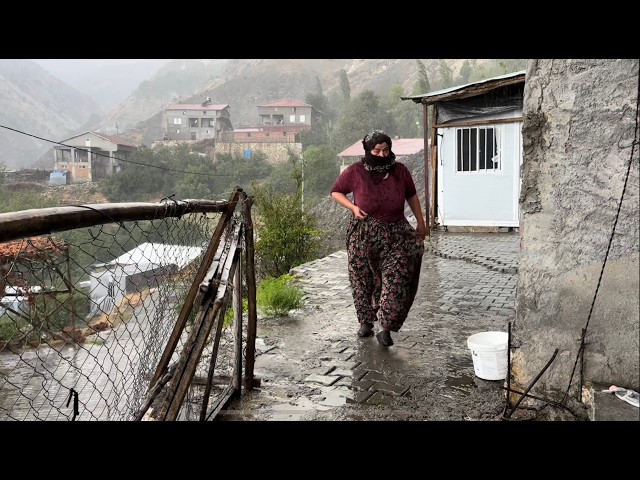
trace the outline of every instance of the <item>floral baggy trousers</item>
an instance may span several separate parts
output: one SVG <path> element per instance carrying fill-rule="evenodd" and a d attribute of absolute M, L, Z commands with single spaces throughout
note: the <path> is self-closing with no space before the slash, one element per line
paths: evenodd
<path fill-rule="evenodd" d="M 361 221 L 352 216 L 347 229 L 347 239 L 348 271 L 357 317 L 359 323 L 373 323 L 378 320 L 382 329 L 398 332 L 402 326 L 411 307 L 417 291 L 424 247 L 423 240 L 406 218 L 393 224 L 369 217 Z"/>

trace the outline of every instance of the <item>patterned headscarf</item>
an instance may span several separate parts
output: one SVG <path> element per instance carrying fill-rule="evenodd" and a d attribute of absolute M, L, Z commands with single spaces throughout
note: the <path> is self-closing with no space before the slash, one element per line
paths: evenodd
<path fill-rule="evenodd" d="M 384 178 L 387 173 L 392 172 L 395 166 L 395 154 L 391 151 L 392 143 L 391 138 L 384 132 L 380 130 L 374 130 L 363 138 L 362 142 L 365 152 L 365 157 L 362 158 L 362 162 L 366 170 L 370 172 L 373 176 L 374 183 L 377 184 Z M 389 147 L 390 151 L 388 157 L 376 156 L 370 153 L 376 145 L 386 143 Z"/>
<path fill-rule="evenodd" d="M 363 146 L 365 151 L 371 151 L 377 144 L 386 143 L 389 147 L 390 151 L 392 147 L 392 141 L 390 137 L 383 131 L 379 130 L 374 130 L 365 136 L 362 141 Z"/>

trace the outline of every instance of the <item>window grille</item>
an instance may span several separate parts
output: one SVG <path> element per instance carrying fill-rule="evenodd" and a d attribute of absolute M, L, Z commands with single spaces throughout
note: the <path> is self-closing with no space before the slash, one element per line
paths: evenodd
<path fill-rule="evenodd" d="M 494 172 L 502 170 L 500 150 L 500 144 L 501 130 L 499 126 L 494 126 L 490 127 L 465 127 L 456 129 L 456 172 Z"/>

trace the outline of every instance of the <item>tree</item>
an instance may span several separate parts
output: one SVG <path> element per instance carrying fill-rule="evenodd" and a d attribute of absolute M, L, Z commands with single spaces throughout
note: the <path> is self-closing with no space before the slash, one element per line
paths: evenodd
<path fill-rule="evenodd" d="M 342 93 L 344 102 L 349 103 L 351 96 L 351 89 L 346 70 L 340 68 L 339 75 L 339 79 L 340 89 Z"/>
<path fill-rule="evenodd" d="M 199 169 L 192 167 L 188 169 L 193 173 L 190 175 L 188 174 L 182 175 L 175 185 L 175 194 L 178 199 L 196 199 L 211 198 L 212 191 L 211 193 L 209 182 L 207 182 L 206 177 L 201 176 L 201 174 L 207 173 L 204 168 Z"/>
<path fill-rule="evenodd" d="M 323 198 L 328 196 L 333 185 L 340 172 L 340 168 L 335 153 L 327 146 L 321 146 L 317 147 L 311 147 L 304 151 L 304 190 L 305 198 Z"/>
<path fill-rule="evenodd" d="M 156 149 L 142 146 L 132 153 L 129 162 L 124 170 L 110 177 L 103 179 L 100 183 L 100 188 L 103 194 L 112 202 L 134 201 L 147 201 L 154 197 L 167 197 L 174 194 L 175 174 L 170 171 L 178 165 L 184 170 L 189 163 L 188 158 L 189 149 L 184 146 L 172 147 L 163 147 Z"/>
<path fill-rule="evenodd" d="M 468 84 L 470 81 L 471 75 L 473 71 L 473 70 L 469 61 L 470 60 L 465 60 L 460 68 L 460 74 L 461 84 Z"/>
<path fill-rule="evenodd" d="M 383 110 L 387 111 L 391 115 L 396 126 L 396 134 L 402 138 L 421 138 L 423 134 L 420 124 L 422 110 L 420 106 L 411 101 L 404 101 L 400 99 L 405 95 L 404 88 L 400 85 L 395 85 L 389 91 L 386 96 L 382 98 L 381 102 Z"/>
<path fill-rule="evenodd" d="M 340 151 L 351 145 L 358 139 L 375 129 L 385 130 L 392 138 L 396 133 L 396 129 L 393 117 L 380 106 L 379 97 L 371 90 L 365 90 L 352 100 L 347 107 L 343 116 L 338 122 L 334 131 L 334 142 L 336 151 Z"/>
<path fill-rule="evenodd" d="M 317 93 L 311 93 L 307 95 L 305 101 L 321 113 L 320 120 L 314 123 L 311 129 L 301 132 L 301 141 L 303 149 L 314 146 L 326 145 L 330 143 L 330 139 L 331 129 L 336 117 L 336 111 L 330 103 L 328 98 L 321 92 Z"/>
<path fill-rule="evenodd" d="M 254 182 L 253 187 L 254 192 L 256 219 L 255 223 L 257 240 L 255 245 L 256 263 L 256 270 L 259 276 L 276 278 L 289 273 L 291 268 L 316 258 L 321 246 L 320 233 L 316 226 L 317 219 L 302 208 L 301 187 L 294 194 L 282 193 L 276 193 L 272 185 Z"/>
<path fill-rule="evenodd" d="M 238 185 L 247 191 L 252 182 L 260 181 L 268 177 L 272 172 L 274 167 L 268 162 L 266 154 L 260 150 L 254 150 L 249 157 L 239 153 L 234 153 L 220 154 L 217 160 L 213 165 L 214 183 L 215 186 L 212 191 L 217 197 L 227 197 L 233 188 Z"/>
<path fill-rule="evenodd" d="M 431 88 L 426 68 L 424 63 L 419 59 L 417 59 L 416 62 L 418 79 L 414 85 L 413 93 L 417 95 L 427 93 L 431 91 Z"/>
<path fill-rule="evenodd" d="M 451 68 L 445 60 L 441 59 L 438 65 L 438 71 L 442 80 L 442 88 L 447 88 L 453 86 L 453 73 Z"/>

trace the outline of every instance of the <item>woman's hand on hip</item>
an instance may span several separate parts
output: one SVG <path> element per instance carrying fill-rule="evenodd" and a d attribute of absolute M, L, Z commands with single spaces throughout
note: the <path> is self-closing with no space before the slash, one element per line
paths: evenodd
<path fill-rule="evenodd" d="M 367 213 L 363 211 L 356 205 L 354 205 L 352 209 L 353 215 L 357 218 L 361 220 L 364 220 L 368 215 Z"/>

